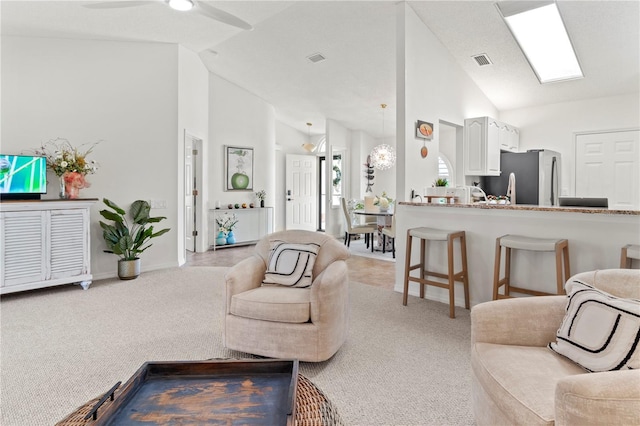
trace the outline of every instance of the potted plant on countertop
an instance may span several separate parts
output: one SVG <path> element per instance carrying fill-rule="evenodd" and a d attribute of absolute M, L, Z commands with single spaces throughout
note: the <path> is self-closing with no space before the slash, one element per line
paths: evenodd
<path fill-rule="evenodd" d="M 446 188 L 448 185 L 448 180 L 445 178 L 438 178 L 434 183 L 435 188 L 436 186 L 436 190 L 435 194 L 441 196 L 445 196 L 446 194 Z"/>
<path fill-rule="evenodd" d="M 111 210 L 104 209 L 99 212 L 104 218 L 114 223 L 110 224 L 100 221 L 100 225 L 103 230 L 103 236 L 108 248 L 105 252 L 117 255 L 120 259 L 118 263 L 118 275 L 121 280 L 136 279 L 140 273 L 140 262 L 139 255 L 153 244 L 144 245 L 151 239 L 169 232 L 169 228 L 155 232 L 151 223 L 158 223 L 167 217 L 150 217 L 150 206 L 147 201 L 139 200 L 134 201 L 129 210 L 129 216 L 132 221 L 130 225 L 125 210 L 104 197 L 103 201 Z"/>

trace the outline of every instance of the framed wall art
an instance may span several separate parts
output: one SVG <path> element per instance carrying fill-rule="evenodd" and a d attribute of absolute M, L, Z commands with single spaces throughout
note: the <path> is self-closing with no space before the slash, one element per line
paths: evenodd
<path fill-rule="evenodd" d="M 225 164 L 225 191 L 252 191 L 254 182 L 253 173 L 254 152 L 253 148 L 230 146 L 224 146 Z"/>
<path fill-rule="evenodd" d="M 426 122 L 418 120 L 417 119 L 416 126 L 416 137 L 424 139 L 431 140 L 433 136 L 433 124 L 431 123 Z"/>

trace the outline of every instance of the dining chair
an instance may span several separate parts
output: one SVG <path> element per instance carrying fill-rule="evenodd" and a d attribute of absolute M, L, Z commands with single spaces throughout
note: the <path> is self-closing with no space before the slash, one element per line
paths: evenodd
<path fill-rule="evenodd" d="M 385 227 L 381 230 L 383 241 L 382 239 L 383 254 L 386 253 L 386 239 L 388 236 L 391 240 L 392 246 L 392 256 L 395 260 L 395 237 L 396 231 L 395 233 L 396 222 L 395 213 L 392 217 L 392 222 L 391 227 Z"/>
<path fill-rule="evenodd" d="M 361 234 L 368 235 L 371 247 L 371 251 L 373 252 L 374 245 L 373 244 L 373 234 L 377 228 L 372 226 L 354 226 L 352 223 L 351 216 L 348 211 L 345 198 L 341 198 L 341 203 L 346 224 L 345 239 L 345 245 L 350 246 L 351 235 L 357 234 L 355 235 Z"/>

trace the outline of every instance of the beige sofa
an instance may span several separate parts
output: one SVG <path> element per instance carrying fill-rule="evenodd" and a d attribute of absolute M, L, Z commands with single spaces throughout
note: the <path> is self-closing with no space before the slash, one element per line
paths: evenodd
<path fill-rule="evenodd" d="M 349 304 L 348 272 L 345 260 L 349 257 L 348 249 L 334 238 L 322 233 L 303 231 L 284 231 L 268 235 L 256 244 L 255 254 L 231 268 L 226 275 L 226 307 L 223 332 L 224 346 L 230 349 L 273 358 L 294 358 L 302 361 L 319 362 L 332 357 L 346 340 L 348 330 Z M 291 243 L 314 243 L 320 245 L 312 272 L 312 285 L 308 288 L 293 288 L 276 285 L 262 286 L 270 251 L 271 240 L 281 240 Z"/>
<path fill-rule="evenodd" d="M 556 333 L 564 317 L 567 296 L 541 296 L 517 298 L 483 303 L 472 308 L 472 349 L 471 353 L 472 373 L 473 410 L 478 425 L 546 424 L 571 425 L 609 424 L 614 425 L 640 425 L 640 370 L 633 370 L 589 373 L 568 359 L 555 353 L 545 346 L 556 339 Z M 577 279 L 618 297 L 640 299 L 640 270 L 620 270 L 590 271 L 576 275 L 567 282 Z"/>

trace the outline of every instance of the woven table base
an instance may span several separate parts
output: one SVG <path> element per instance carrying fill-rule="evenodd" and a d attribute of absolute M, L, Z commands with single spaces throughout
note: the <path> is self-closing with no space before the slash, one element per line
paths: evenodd
<path fill-rule="evenodd" d="M 325 396 L 323 392 L 304 376 L 299 373 L 296 392 L 296 410 L 295 425 L 300 426 L 342 426 L 343 423 L 333 403 Z M 92 419 L 84 420 L 84 417 L 90 412 L 92 408 L 99 400 L 101 396 L 91 400 L 79 408 L 64 419 L 56 424 L 56 426 L 81 426 L 90 425 L 94 422 Z M 98 412 L 98 416 L 108 406 L 114 402 L 107 400 Z M 114 394 L 116 399 L 121 392 L 119 388 Z"/>

